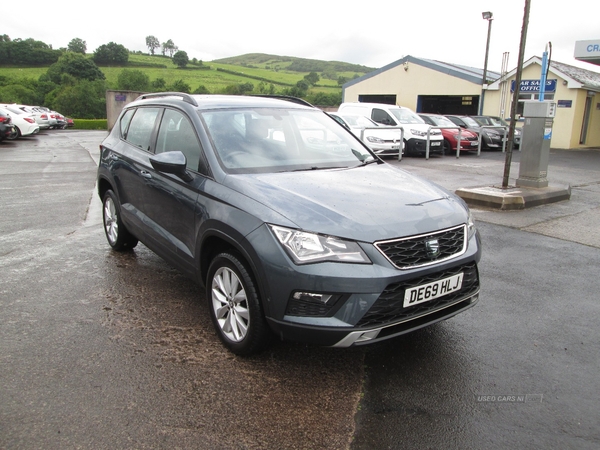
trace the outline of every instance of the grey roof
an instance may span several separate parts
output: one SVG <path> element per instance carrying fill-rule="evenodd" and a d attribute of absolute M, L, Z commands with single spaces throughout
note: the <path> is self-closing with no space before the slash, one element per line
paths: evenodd
<path fill-rule="evenodd" d="M 408 63 L 417 64 L 430 69 L 471 82 L 481 86 L 483 79 L 483 69 L 476 68 L 454 64 L 433 60 L 418 58 L 408 55 L 375 71 L 369 73 L 363 76 L 350 81 L 342 86 L 346 88 L 370 78 L 374 77 L 384 72 L 401 65 Z M 489 80 L 495 80 L 500 77 L 500 73 L 488 70 L 485 77 Z"/>
<path fill-rule="evenodd" d="M 562 63 L 553 61 L 551 61 L 550 64 L 551 68 L 579 82 L 586 88 L 597 90 L 600 90 L 600 73 Z"/>

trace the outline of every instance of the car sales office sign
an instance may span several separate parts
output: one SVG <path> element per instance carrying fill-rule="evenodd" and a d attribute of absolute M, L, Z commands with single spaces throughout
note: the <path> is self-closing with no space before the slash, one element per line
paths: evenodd
<path fill-rule="evenodd" d="M 540 93 L 540 79 L 535 79 L 533 80 L 521 80 L 520 87 L 520 92 L 527 93 Z M 557 79 L 547 79 L 546 82 L 545 92 L 556 92 Z M 515 80 L 512 80 L 511 87 L 511 92 L 514 92 Z"/>

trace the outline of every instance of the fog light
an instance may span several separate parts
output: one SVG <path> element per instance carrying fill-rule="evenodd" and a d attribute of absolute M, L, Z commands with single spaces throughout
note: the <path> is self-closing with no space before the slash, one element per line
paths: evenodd
<path fill-rule="evenodd" d="M 298 291 L 293 293 L 288 303 L 286 311 L 286 315 L 301 316 L 326 317 L 332 313 L 332 309 L 343 295 L 336 294 L 320 293 L 312 292 Z"/>
<path fill-rule="evenodd" d="M 314 302 L 323 304 L 327 304 L 327 303 L 336 296 L 329 294 L 322 294 L 306 292 L 295 292 L 292 297 L 296 300 Z"/>

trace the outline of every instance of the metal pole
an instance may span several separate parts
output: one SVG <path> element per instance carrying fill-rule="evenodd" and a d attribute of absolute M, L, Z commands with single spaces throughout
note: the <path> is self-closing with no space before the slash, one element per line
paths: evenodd
<path fill-rule="evenodd" d="M 489 50 L 490 41 L 491 33 L 492 18 L 491 17 L 487 19 L 488 21 L 488 31 L 486 45 L 486 50 L 485 55 L 483 76 L 482 83 L 482 89 L 479 104 L 479 115 L 483 115 L 483 111 L 485 91 L 485 87 L 487 84 L 487 70 Z"/>
<path fill-rule="evenodd" d="M 522 72 L 523 63 L 530 9 L 530 0 L 525 0 L 525 4 L 521 38 L 515 84 L 511 109 L 508 143 L 508 147 L 506 153 L 504 172 L 502 187 L 505 189 L 508 187 L 514 137 L 516 113 L 518 102 Z"/>
<path fill-rule="evenodd" d="M 544 101 L 545 92 L 546 84 L 546 75 L 548 60 L 548 46 L 546 43 L 545 51 L 543 52 L 541 73 L 539 101 L 542 102 Z"/>

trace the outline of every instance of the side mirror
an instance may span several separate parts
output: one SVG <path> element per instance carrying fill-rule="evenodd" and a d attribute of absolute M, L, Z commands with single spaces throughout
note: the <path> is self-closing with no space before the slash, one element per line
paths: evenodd
<path fill-rule="evenodd" d="M 172 151 L 170 152 L 166 152 L 150 157 L 150 162 L 154 169 L 160 172 L 172 174 L 187 182 L 191 181 L 194 178 L 187 172 L 186 163 L 187 163 L 185 155 L 179 151 Z"/>

